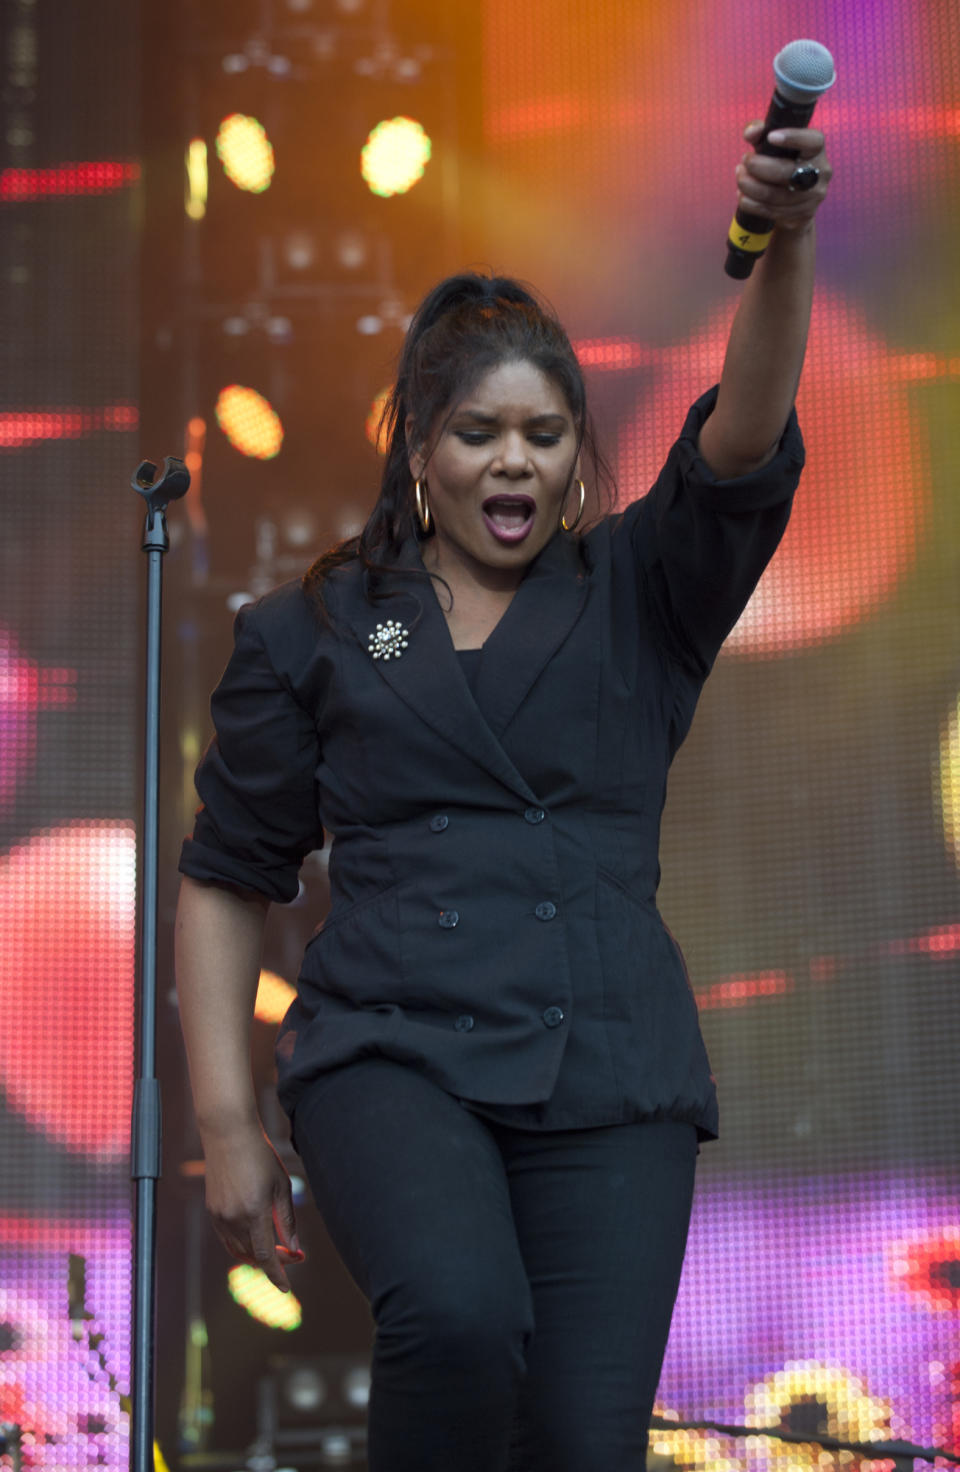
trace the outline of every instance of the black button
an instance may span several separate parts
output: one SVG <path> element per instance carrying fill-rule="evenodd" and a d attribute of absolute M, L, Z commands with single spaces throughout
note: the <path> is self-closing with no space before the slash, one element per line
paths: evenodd
<path fill-rule="evenodd" d="M 474 1018 L 468 1014 L 464 1014 L 457 1017 L 454 1024 L 455 1030 L 463 1032 L 470 1031 L 474 1026 Z"/>
<path fill-rule="evenodd" d="M 552 1028 L 561 1024 L 564 1018 L 563 1010 L 559 1007 L 555 1006 L 550 1006 L 542 1014 L 543 1020 L 546 1026 Z"/>
<path fill-rule="evenodd" d="M 450 929 L 454 928 L 459 922 L 459 913 L 454 909 L 442 911 L 439 916 L 438 921 L 441 928 Z"/>
<path fill-rule="evenodd" d="M 531 806 L 527 808 L 524 813 L 524 817 L 527 822 L 531 824 L 538 824 L 544 820 L 546 815 L 543 809 Z"/>
<path fill-rule="evenodd" d="M 553 902 L 545 901 L 540 903 L 536 906 L 535 913 L 536 917 L 542 921 L 548 921 L 553 919 L 557 913 L 557 907 Z"/>
<path fill-rule="evenodd" d="M 448 827 L 449 819 L 447 815 L 441 814 L 432 817 L 429 822 L 429 828 L 434 832 L 442 832 Z"/>

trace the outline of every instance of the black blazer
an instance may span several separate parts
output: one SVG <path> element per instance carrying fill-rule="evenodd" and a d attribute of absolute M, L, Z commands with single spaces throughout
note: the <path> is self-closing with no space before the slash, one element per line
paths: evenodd
<path fill-rule="evenodd" d="M 239 612 L 233 656 L 211 702 L 216 734 L 197 771 L 202 806 L 179 866 L 187 874 L 291 900 L 303 856 L 330 835 L 331 911 L 306 948 L 295 1001 L 281 1027 L 277 1049 L 280 1097 L 291 1116 L 307 1081 L 364 1054 L 385 1055 L 421 1069 L 472 1108 L 531 1127 L 566 1128 L 650 1117 L 688 1119 L 703 1138 L 717 1133 L 716 1097 L 683 959 L 656 910 L 659 828 L 669 765 L 688 729 L 703 681 L 782 534 L 804 457 L 794 417 L 772 464 L 739 479 L 718 483 L 695 450 L 699 428 L 714 402 L 714 390 L 696 403 L 650 495 L 580 537 L 558 533 L 530 567 L 501 622 L 484 645 L 474 697 L 460 667 L 439 602 L 412 540 L 372 604 L 357 564 L 339 567 L 326 582 L 327 626 L 318 620 L 299 583 L 289 583 Z M 376 657 L 378 627 L 394 620 L 403 643 L 393 658 Z"/>

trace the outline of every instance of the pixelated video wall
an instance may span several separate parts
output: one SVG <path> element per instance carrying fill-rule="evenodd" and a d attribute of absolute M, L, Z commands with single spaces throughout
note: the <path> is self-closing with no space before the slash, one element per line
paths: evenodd
<path fill-rule="evenodd" d="M 2 9 L 0 168 L 0 667 L 0 1423 L 9 1441 L 3 1464 L 27 1468 L 125 1467 L 129 1458 L 123 1396 L 129 1391 L 130 1199 L 128 1144 L 131 1093 L 134 960 L 138 623 L 141 600 L 140 514 L 127 484 L 137 461 L 137 236 L 133 204 L 138 173 L 137 8 L 123 0 L 99 0 L 75 9 L 43 0 L 5 0 Z"/>
<path fill-rule="evenodd" d="M 774 54 L 792 38 L 815 37 L 833 51 L 839 80 L 818 108 L 836 177 L 819 226 L 819 287 L 799 412 L 809 455 L 792 522 L 780 550 L 720 659 L 673 774 L 664 837 L 661 906 L 687 957 L 720 1090 L 722 1141 L 703 1150 L 690 1250 L 659 1397 L 664 1415 L 870 1439 L 890 1434 L 948 1448 L 960 1445 L 960 901 L 957 870 L 960 845 L 960 502 L 960 296 L 956 266 L 960 42 L 951 5 L 902 0 L 676 3 L 487 0 L 485 126 L 501 207 L 492 212 L 487 256 L 544 288 L 575 335 L 624 501 L 647 490 L 694 397 L 718 377 L 725 337 L 740 289 L 721 271 L 742 127 L 768 104 Z M 655 1435 L 653 1447 L 685 1467 L 812 1467 L 832 1462 L 815 1448 L 681 1431 Z"/>

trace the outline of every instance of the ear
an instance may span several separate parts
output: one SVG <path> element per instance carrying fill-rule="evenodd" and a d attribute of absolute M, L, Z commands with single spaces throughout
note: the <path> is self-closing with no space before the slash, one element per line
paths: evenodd
<path fill-rule="evenodd" d="M 405 437 L 407 446 L 408 462 L 411 474 L 415 481 L 422 478 L 425 467 L 425 458 L 421 447 L 414 447 L 412 438 L 414 427 L 414 420 L 412 414 L 408 414 L 404 424 Z"/>

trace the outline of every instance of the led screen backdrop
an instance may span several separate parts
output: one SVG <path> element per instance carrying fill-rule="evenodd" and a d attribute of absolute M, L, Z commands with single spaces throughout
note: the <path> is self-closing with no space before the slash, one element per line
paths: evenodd
<path fill-rule="evenodd" d="M 2 5 L 0 168 L 0 486 L 3 533 L 0 543 L 0 1424 L 21 1427 L 24 1468 L 126 1467 L 127 1443 L 121 1396 L 129 1387 L 130 1184 L 127 1155 L 132 1072 L 138 627 L 141 576 L 136 496 L 126 487 L 136 462 L 137 233 L 134 209 L 138 126 L 136 6 L 125 0 L 98 0 L 81 8 L 8 0 Z"/>
<path fill-rule="evenodd" d="M 137 6 L 112 0 L 77 7 L 3 0 L 0 423 L 4 525 L 0 565 L 0 1420 L 23 1424 L 28 1467 L 124 1466 L 130 1236 L 127 1149 L 132 1012 L 139 513 L 125 484 L 140 454 L 191 453 L 196 482 L 168 560 L 167 811 L 179 837 L 190 815 L 189 774 L 206 734 L 205 697 L 229 651 L 230 598 L 290 576 L 363 514 L 379 470 L 366 430 L 409 311 L 432 276 L 481 261 L 533 280 L 554 302 L 575 338 L 623 499 L 644 493 L 695 395 L 714 380 L 738 289 L 721 271 L 741 125 L 767 104 L 773 53 L 795 36 L 816 36 L 835 52 L 839 82 L 819 108 L 838 175 L 823 218 L 816 318 L 800 409 L 809 458 L 794 520 L 776 560 L 720 660 L 673 776 L 664 835 L 662 906 L 687 955 L 721 1092 L 723 1140 L 703 1150 L 691 1247 L 659 1398 L 668 1415 L 960 1443 L 960 1202 L 958 1196 L 960 905 L 960 655 L 957 200 L 960 38 L 947 0 L 785 4 L 772 0 L 534 0 L 453 7 L 411 0 L 225 0 L 144 7 L 170 45 L 151 56 L 143 96 L 147 188 L 138 180 Z M 182 1323 L 162 1330 L 160 1422 L 167 1455 L 229 1447 L 269 1354 L 361 1349 L 369 1334 L 304 1203 L 301 1220 L 316 1272 L 301 1279 L 302 1326 L 271 1331 L 227 1297 L 226 1261 L 204 1232 L 177 1067 L 165 1080 L 164 1308 L 189 1301 L 190 1347 Z M 366 129 L 403 111 L 423 118 L 434 146 L 423 180 L 406 197 L 371 199 L 358 177 Z M 658 1452 L 696 1469 L 813 1467 L 817 1453 L 678 1432 L 656 1438 Z M 271 187 L 240 193 L 221 170 L 215 145 L 223 117 L 260 115 L 276 149 Z M 227 436 L 223 388 L 256 388 L 285 430 L 272 458 L 244 455 Z M 276 917 L 267 960 L 288 981 L 326 894 L 322 867 L 306 865 L 303 903 Z M 137 253 L 145 222 L 154 273 L 147 302 L 150 440 L 136 442 Z M 258 1068 L 267 1079 L 271 1022 L 257 1023 Z"/>
<path fill-rule="evenodd" d="M 948 1447 L 960 1442 L 960 1200 L 958 1196 L 960 906 L 957 885 L 960 629 L 957 560 L 958 391 L 957 162 L 960 49 L 951 6 L 902 3 L 672 4 L 489 0 L 486 11 L 484 122 L 500 207 L 491 211 L 487 255 L 543 287 L 575 333 L 624 500 L 646 490 L 695 395 L 717 378 L 724 338 L 739 288 L 721 272 L 740 130 L 769 100 L 772 56 L 791 38 L 813 36 L 833 50 L 839 80 L 818 108 L 837 176 L 822 217 L 818 299 L 799 411 L 809 454 L 793 524 L 721 659 L 674 771 L 665 827 L 661 908 L 686 951 L 721 1092 L 722 1142 L 703 1151 L 691 1249 L 659 1397 L 665 1412 L 860 1436 L 885 1431 Z M 817 1454 L 700 1435 L 656 1438 L 660 1450 L 692 1465 L 815 1465 Z"/>

